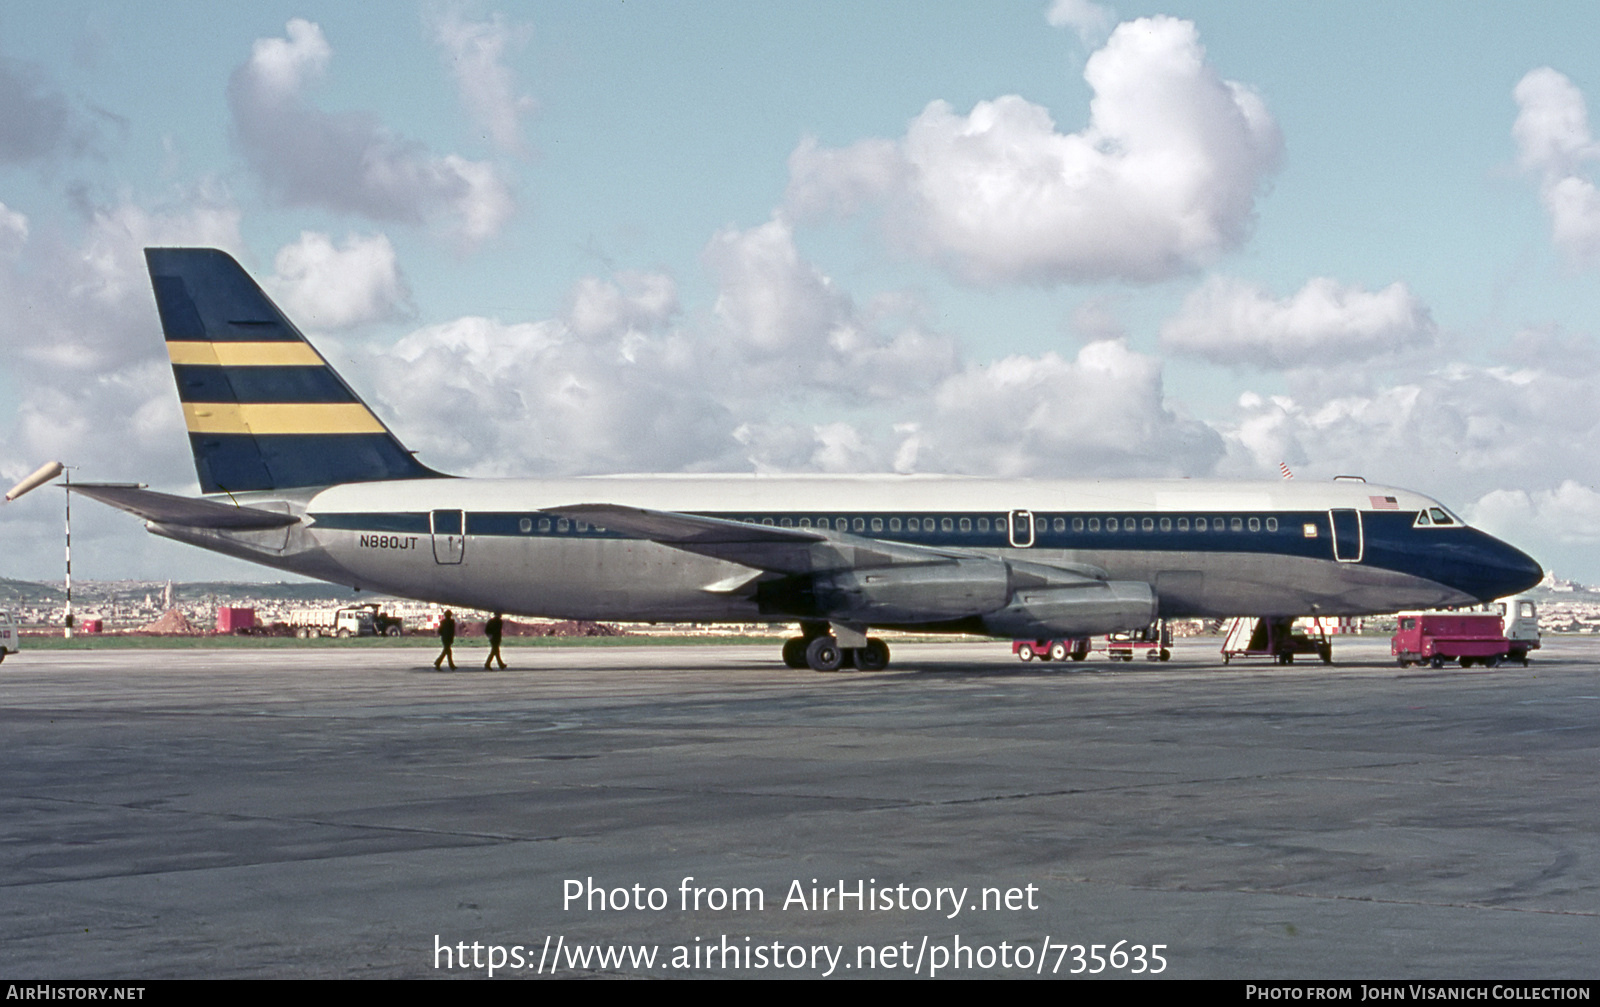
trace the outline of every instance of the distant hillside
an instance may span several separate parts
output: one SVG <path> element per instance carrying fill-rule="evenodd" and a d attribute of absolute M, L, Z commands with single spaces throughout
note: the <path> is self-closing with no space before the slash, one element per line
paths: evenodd
<path fill-rule="evenodd" d="M 246 600 L 296 602 L 314 602 L 328 600 L 377 599 L 385 596 L 357 592 L 350 588 L 318 582 L 249 583 L 245 582 L 172 582 L 173 599 L 176 604 L 214 600 L 222 604 Z M 147 594 L 159 598 L 165 587 L 166 581 L 75 581 L 73 587 L 74 606 L 86 606 L 108 599 L 141 599 Z M 13 607 L 24 605 L 34 606 L 59 605 L 66 598 L 62 583 L 33 582 L 0 578 L 0 600 Z"/>

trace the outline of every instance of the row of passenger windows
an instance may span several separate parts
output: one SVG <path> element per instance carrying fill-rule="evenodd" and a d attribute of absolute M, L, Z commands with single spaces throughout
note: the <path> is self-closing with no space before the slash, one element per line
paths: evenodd
<path fill-rule="evenodd" d="M 566 533 L 573 531 L 580 533 L 588 533 L 592 526 L 586 521 L 570 521 L 566 518 L 553 519 L 546 517 L 540 518 L 535 522 L 533 518 L 524 517 L 519 520 L 518 525 L 520 531 L 525 534 L 532 532 L 536 523 L 540 533 L 548 533 L 553 530 L 558 533 Z M 593 531 L 603 533 L 606 528 L 594 524 Z"/>
<path fill-rule="evenodd" d="M 882 533 L 987 532 L 1008 533 L 1008 516 L 996 516 L 826 517 L 741 517 L 744 523 L 791 528 Z M 1034 534 L 1049 532 L 1065 533 L 1070 527 L 1073 532 L 1209 532 L 1278 531 L 1279 523 L 1277 517 L 1142 517 L 1124 516 L 1053 518 L 1035 515 Z M 579 520 L 522 517 L 517 523 L 520 533 L 572 533 L 605 532 L 605 528 Z"/>

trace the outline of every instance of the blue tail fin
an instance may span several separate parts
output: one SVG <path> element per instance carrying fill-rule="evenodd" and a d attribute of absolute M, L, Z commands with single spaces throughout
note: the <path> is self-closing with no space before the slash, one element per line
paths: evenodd
<path fill-rule="evenodd" d="M 234 259 L 220 250 L 199 248 L 147 248 L 145 253 L 202 490 L 206 493 L 283 489 L 357 482 L 434 477 L 442 475 L 420 464 L 320 355 Z"/>

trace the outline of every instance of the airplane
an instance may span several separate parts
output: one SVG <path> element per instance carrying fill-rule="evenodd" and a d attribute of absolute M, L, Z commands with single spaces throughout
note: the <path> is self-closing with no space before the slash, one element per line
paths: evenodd
<path fill-rule="evenodd" d="M 1366 615 L 1403 609 L 1476 604 L 1528 589 L 1543 578 L 1539 563 L 1423 494 L 1344 477 L 1331 481 L 1039 480 L 917 475 L 659 474 L 538 479 L 489 479 L 450 477 L 419 462 L 230 255 L 208 248 L 148 248 L 145 254 L 202 493 L 198 499 L 153 491 L 136 484 L 74 482 L 70 489 L 140 516 L 153 534 L 331 583 L 461 607 L 557 618 L 643 622 L 790 622 L 801 629 L 781 650 L 790 668 L 881 670 L 890 651 L 873 628 L 1042 640 L 1139 629 L 1161 618 L 1255 614 L 1285 627 L 1296 616 Z"/>

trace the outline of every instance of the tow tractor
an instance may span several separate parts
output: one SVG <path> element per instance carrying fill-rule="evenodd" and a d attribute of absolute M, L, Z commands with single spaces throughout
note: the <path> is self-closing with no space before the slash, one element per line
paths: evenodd
<path fill-rule="evenodd" d="M 1132 661 L 1141 652 L 1150 661 L 1168 661 L 1171 655 L 1171 632 L 1164 620 L 1138 630 L 1113 633 L 1106 636 L 1104 647 L 1110 660 Z M 1013 641 L 1013 652 L 1022 661 L 1040 660 L 1044 661 L 1085 660 L 1094 647 L 1089 637 L 1066 637 L 1064 638 Z"/>
<path fill-rule="evenodd" d="M 1453 661 L 1465 668 L 1476 666 L 1495 667 L 1514 660 L 1527 667 L 1529 652 L 1541 646 L 1535 602 L 1527 598 L 1514 598 L 1499 603 L 1490 611 L 1457 611 L 1401 613 L 1391 644 L 1392 653 L 1401 667 L 1426 664 L 1438 669 Z"/>
<path fill-rule="evenodd" d="M 1109 658 L 1113 660 L 1132 661 L 1141 653 L 1150 661 L 1169 661 L 1171 654 L 1171 632 L 1165 621 L 1159 621 L 1140 630 L 1112 633 L 1107 636 L 1107 649 Z"/>
<path fill-rule="evenodd" d="M 1030 640 L 1017 640 L 1013 642 L 1013 653 L 1024 662 L 1035 660 L 1045 661 L 1086 660 L 1092 646 L 1088 637 L 1068 637 L 1066 638 Z"/>

